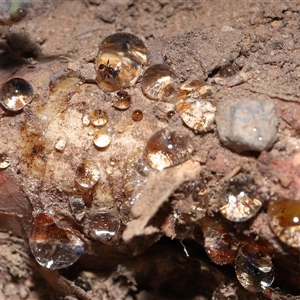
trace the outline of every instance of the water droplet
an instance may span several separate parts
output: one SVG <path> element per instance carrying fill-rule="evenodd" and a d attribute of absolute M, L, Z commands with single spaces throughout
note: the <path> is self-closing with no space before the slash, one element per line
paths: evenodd
<path fill-rule="evenodd" d="M 227 219 L 234 222 L 242 222 L 246 221 L 255 216 L 261 207 L 262 206 L 262 202 L 256 198 L 258 193 L 257 194 L 257 189 L 254 184 L 252 178 L 242 175 L 232 179 L 222 192 L 220 199 L 220 204 L 223 205 L 220 209 L 221 214 Z"/>
<path fill-rule="evenodd" d="M 52 215 L 44 213 L 38 213 L 33 218 L 33 225 L 29 238 L 29 246 L 36 260 L 41 266 L 54 270 L 69 267 L 77 261 L 84 252 L 84 245 L 82 241 L 70 231 L 65 229 L 59 228 L 55 223 Z"/>
<path fill-rule="evenodd" d="M 68 139 L 64 134 L 63 136 L 59 136 L 56 140 L 55 144 L 55 148 L 59 151 L 63 151 L 65 149 Z"/>
<path fill-rule="evenodd" d="M 97 80 L 98 85 L 103 91 L 108 92 L 119 90 L 123 87 L 133 85 L 141 74 L 142 74 L 143 68 L 148 62 L 148 52 L 143 41 L 136 36 L 128 33 L 115 33 L 107 37 L 101 42 L 96 60 Z"/>
<path fill-rule="evenodd" d="M 94 143 L 97 147 L 102 148 L 103 148 L 107 147 L 110 143 L 112 138 L 108 130 L 101 128 L 103 129 L 97 130 L 94 134 Z"/>
<path fill-rule="evenodd" d="M 238 254 L 235 261 L 235 265 L 236 275 L 241 285 L 246 289 L 252 292 L 261 292 L 271 285 L 274 280 L 274 274 L 272 260 L 267 248 L 262 242 L 257 243 L 249 242 L 240 247 Z"/>
<path fill-rule="evenodd" d="M 126 91 L 122 90 L 117 92 L 113 95 L 113 98 L 112 103 L 114 107 L 120 110 L 125 110 L 129 108 L 131 104 L 131 96 Z"/>
<path fill-rule="evenodd" d="M 205 250 L 211 261 L 216 264 L 221 265 L 227 264 L 232 262 L 236 258 L 237 252 L 238 242 L 232 233 L 226 231 L 224 227 L 219 223 L 212 219 L 208 217 L 201 219 L 201 225 L 203 233 L 205 240 Z"/>
<path fill-rule="evenodd" d="M 229 77 L 235 75 L 237 70 L 236 69 L 231 63 L 229 63 L 221 67 L 219 71 L 219 75 L 222 77 Z"/>
<path fill-rule="evenodd" d="M 24 108 L 24 106 L 30 102 L 33 98 L 34 94 L 34 90 L 31 84 L 27 81 L 21 78 L 12 78 L 3 84 L 1 88 L 0 95 L 0 101 L 3 106 L 8 110 L 13 111 L 18 111 Z"/>
<path fill-rule="evenodd" d="M 86 208 L 84 200 L 80 197 L 79 196 L 77 197 L 74 196 L 69 198 L 70 207 L 73 215 L 74 215 L 75 219 L 80 222 L 84 217 L 86 212 Z"/>
<path fill-rule="evenodd" d="M 167 114 L 167 119 L 169 120 L 177 113 L 175 111 L 171 110 L 172 111 L 168 111 Z"/>
<path fill-rule="evenodd" d="M 89 216 L 89 233 L 92 238 L 105 243 L 109 242 L 117 233 L 120 227 L 120 219 L 117 213 L 113 212 L 107 212 L 103 213 L 96 213 Z"/>
<path fill-rule="evenodd" d="M 104 126 L 108 121 L 108 116 L 106 112 L 102 110 L 93 110 L 90 114 L 89 119 L 91 123 L 95 126 Z"/>
<path fill-rule="evenodd" d="M 88 126 L 90 123 L 91 122 L 89 116 L 88 115 L 84 115 L 82 119 L 82 123 L 84 126 Z"/>
<path fill-rule="evenodd" d="M 10 166 L 10 162 L 6 153 L 0 153 L 0 169 L 5 169 Z"/>
<path fill-rule="evenodd" d="M 173 71 L 170 66 L 163 64 L 156 64 L 149 67 L 145 72 L 143 76 L 141 85 L 143 93 L 145 94 L 145 96 L 153 100 L 157 100 L 170 101 L 174 97 L 176 93 L 175 82 L 175 75 Z"/>
<path fill-rule="evenodd" d="M 143 112 L 141 110 L 137 109 L 136 111 L 135 109 L 132 113 L 132 119 L 136 122 L 138 122 L 142 120 L 143 118 Z"/>
<path fill-rule="evenodd" d="M 291 247 L 300 248 L 300 201 L 287 199 L 279 199 L 270 203 L 268 208 L 269 222 L 270 226 L 277 237 L 283 242 Z"/>
<path fill-rule="evenodd" d="M 183 135 L 179 134 L 175 131 L 171 131 L 166 128 L 160 130 L 151 136 L 147 142 L 144 152 L 144 160 L 150 167 L 154 169 L 161 170 L 165 168 L 177 165 L 189 159 L 193 151 L 193 147 L 190 140 L 188 136 Z"/>
<path fill-rule="evenodd" d="M 95 162 L 91 159 L 87 159 L 80 164 L 76 170 L 75 175 L 75 182 L 81 187 L 85 189 L 91 189 L 98 181 L 100 177 L 100 171 L 98 167 Z"/>
<path fill-rule="evenodd" d="M 125 132 L 126 128 L 126 124 L 118 124 L 117 127 L 117 132 L 121 134 Z"/>
<path fill-rule="evenodd" d="M 213 94 L 212 86 L 207 85 L 205 81 L 199 80 L 195 80 L 180 87 L 176 100 L 176 109 L 182 119 L 186 125 L 195 130 L 201 132 L 206 132 L 213 129 L 213 125 L 215 120 L 215 115 L 216 107 L 206 98 L 210 98 Z"/>

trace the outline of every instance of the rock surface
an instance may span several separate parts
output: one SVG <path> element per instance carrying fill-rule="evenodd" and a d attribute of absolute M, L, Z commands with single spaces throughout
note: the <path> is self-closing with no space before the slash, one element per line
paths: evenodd
<path fill-rule="evenodd" d="M 252 151 L 261 151 L 270 149 L 276 140 L 277 138 L 277 133 L 278 119 L 276 113 L 274 104 L 270 101 L 263 101 L 246 99 L 239 101 L 230 99 L 226 101 L 222 101 L 218 107 L 216 117 L 217 128 L 220 140 L 225 146 L 237 152 Z"/>

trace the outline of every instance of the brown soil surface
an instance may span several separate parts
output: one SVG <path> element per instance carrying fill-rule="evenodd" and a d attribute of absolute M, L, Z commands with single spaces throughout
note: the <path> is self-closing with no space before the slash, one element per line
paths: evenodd
<path fill-rule="evenodd" d="M 0 30 L 0 85 L 12 77 L 22 77 L 32 84 L 36 94 L 31 103 L 18 113 L 11 113 L 0 107 L 0 152 L 9 155 L 10 167 L 0 171 L 0 299 L 116 299 L 120 300 L 173 299 L 298 299 L 300 292 L 300 275 L 299 249 L 286 246 L 275 237 L 268 224 L 267 208 L 271 200 L 286 198 L 300 201 L 300 120 L 300 3 L 296 1 L 198 1 L 144 0 L 102 1 L 98 0 L 70 1 L 49 1 L 30 1 L 25 8 L 27 14 L 17 22 L 10 21 L 7 12 L 2 19 Z M 256 99 L 274 102 L 279 120 L 278 138 L 272 149 L 258 153 L 235 153 L 220 144 L 216 127 L 204 134 L 196 133 L 184 125 L 177 114 L 169 120 L 167 116 L 170 106 L 165 103 L 149 100 L 143 95 L 139 81 L 127 90 L 132 96 L 132 105 L 125 111 L 116 110 L 111 104 L 111 95 L 100 90 L 95 82 L 96 74 L 94 64 L 100 42 L 107 36 L 120 31 L 135 34 L 146 43 L 149 53 L 149 64 L 166 63 L 176 72 L 178 85 L 197 79 L 203 79 L 214 88 L 214 104 L 233 99 Z M 243 289 L 236 278 L 233 259 L 227 264 L 212 262 L 207 253 L 206 233 L 219 226 L 239 245 L 251 240 L 266 246 L 274 264 L 275 282 L 261 294 Z M 190 138 L 195 150 L 190 159 L 179 165 L 159 171 L 151 171 L 131 212 L 125 211 L 127 197 L 124 185 L 129 177 L 126 167 L 132 166 L 142 155 L 146 142 L 153 133 L 166 127 Z M 32 212 L 51 211 L 58 226 L 66 229 L 81 238 L 85 245 L 85 254 L 72 266 L 57 271 L 49 270 L 37 264 L 28 246 L 28 238 L 32 231 Z M 219 213 L 220 195 L 230 179 L 241 174 L 251 177 L 264 202 L 258 214 L 249 221 L 237 223 L 226 221 Z M 86 203 L 85 217 L 79 221 L 70 209 L 70 198 L 78 195 L 74 182 L 75 171 L 82 161 L 91 157 L 100 168 L 100 180 L 93 191 L 82 195 Z M 94 126 L 83 126 L 81 118 L 94 109 L 106 110 L 109 119 L 107 127 L 111 130 L 113 137 L 110 146 L 101 151 L 93 145 Z M 121 227 L 110 241 L 98 241 L 91 232 L 93 214 L 109 210 L 121 216 Z M 194 222 L 184 221 L 184 216 L 190 215 L 194 193 L 201 194 L 199 202 L 204 210 L 202 218 Z M 68 136 L 68 142 L 64 151 L 56 151 L 53 145 L 61 134 Z M 143 110 L 144 118 L 139 122 L 134 122 L 130 116 L 135 109 Z M 236 74 L 225 76 L 221 68 L 231 63 Z M 182 217 L 182 224 L 176 224 L 176 214 Z"/>

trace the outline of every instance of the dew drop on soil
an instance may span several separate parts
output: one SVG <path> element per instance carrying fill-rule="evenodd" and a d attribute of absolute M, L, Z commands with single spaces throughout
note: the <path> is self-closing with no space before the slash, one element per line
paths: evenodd
<path fill-rule="evenodd" d="M 84 252 L 84 244 L 79 238 L 69 231 L 58 227 L 55 223 L 52 215 L 44 213 L 39 213 L 33 217 L 33 227 L 29 239 L 29 246 L 37 262 L 42 266 L 52 270 L 65 268 L 70 266 L 76 262 Z"/>
<path fill-rule="evenodd" d="M 108 92 L 119 90 L 125 86 L 132 86 L 141 74 L 145 65 L 147 65 L 148 59 L 148 51 L 143 41 L 136 36 L 128 33 L 115 33 L 107 37 L 101 42 L 96 60 L 97 81 L 98 85 L 103 91 Z"/>
<path fill-rule="evenodd" d="M 237 278 L 243 287 L 251 292 L 261 292 L 271 285 L 274 280 L 274 274 L 272 261 L 271 257 L 268 252 L 267 248 L 261 243 L 257 243 L 249 242 L 240 247 L 238 254 L 235 261 L 235 269 Z"/>
<path fill-rule="evenodd" d="M 142 90 L 146 97 L 153 100 L 158 100 L 169 101 L 174 97 L 176 93 L 175 80 L 174 81 L 175 75 L 172 69 L 168 65 L 162 64 L 156 64 L 149 67 L 145 72 L 143 76 L 141 86 Z"/>
<path fill-rule="evenodd" d="M 34 94 L 34 90 L 31 84 L 27 81 L 21 78 L 12 78 L 3 84 L 0 91 L 0 100 L 5 109 L 12 111 L 18 111 L 24 108 L 24 106 L 30 102 L 33 98 Z"/>
<path fill-rule="evenodd" d="M 155 133 L 151 136 L 147 142 L 144 152 L 144 161 L 152 168 L 157 170 L 161 170 L 165 168 L 177 165 L 189 159 L 193 151 L 193 147 L 188 136 L 183 135 L 179 134 L 175 131 L 171 131 L 166 128 L 164 128 Z"/>

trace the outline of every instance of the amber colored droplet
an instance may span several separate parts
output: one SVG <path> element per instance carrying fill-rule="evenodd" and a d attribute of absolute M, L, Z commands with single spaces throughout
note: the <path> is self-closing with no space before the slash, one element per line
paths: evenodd
<path fill-rule="evenodd" d="M 274 280 L 274 274 L 272 260 L 267 248 L 262 241 L 254 243 L 255 242 L 249 242 L 240 247 L 238 254 L 235 261 L 235 267 L 236 275 L 241 285 L 248 290 L 252 292 L 261 292 L 271 285 Z"/>
<path fill-rule="evenodd" d="M 103 213 L 96 213 L 89 216 L 89 233 L 92 238 L 105 243 L 109 242 L 117 233 L 120 227 L 120 219 L 117 213 L 113 212 L 107 212 Z"/>
<path fill-rule="evenodd" d="M 104 126 L 108 121 L 108 116 L 106 112 L 102 110 L 93 110 L 90 114 L 89 118 L 91 123 L 95 126 Z"/>
<path fill-rule="evenodd" d="M 113 95 L 113 98 L 112 103 L 114 107 L 120 110 L 125 110 L 129 108 L 131 104 L 131 96 L 126 91 L 122 90 L 117 92 Z"/>
<path fill-rule="evenodd" d="M 136 122 L 138 122 L 142 120 L 143 118 L 143 114 L 142 110 L 136 109 L 138 110 L 134 110 L 132 113 L 132 119 Z"/>
<path fill-rule="evenodd" d="M 220 204 L 223 205 L 220 209 L 221 214 L 227 219 L 234 222 L 243 222 L 248 220 L 256 215 L 259 210 L 262 206 L 262 202 L 260 200 L 256 199 L 257 195 L 257 189 L 251 177 L 243 174 L 231 179 L 231 180 L 223 190 L 221 194 L 220 200 Z"/>
<path fill-rule="evenodd" d="M 300 201 L 287 199 L 278 199 L 277 201 L 273 201 L 270 203 L 268 208 L 269 222 L 271 228 L 278 238 L 283 242 L 292 247 L 300 248 Z"/>
<path fill-rule="evenodd" d="M 97 84 L 103 91 L 108 92 L 119 90 L 124 87 L 133 85 L 141 74 L 142 74 L 143 68 L 148 62 L 148 52 L 144 43 L 141 39 L 134 35 L 127 33 L 115 33 L 105 38 L 101 43 L 99 47 L 99 51 L 96 58 Z"/>
<path fill-rule="evenodd" d="M 158 100 L 169 101 L 174 97 L 176 93 L 175 82 L 175 75 L 173 71 L 170 66 L 163 64 L 156 64 L 149 67 L 145 72 L 143 76 L 141 86 L 142 90 L 146 97 L 153 100 Z"/>
<path fill-rule="evenodd" d="M 219 71 L 219 75 L 222 77 L 229 77 L 235 75 L 237 71 L 235 67 L 230 63 L 227 64 L 221 67 Z"/>
<path fill-rule="evenodd" d="M 226 231 L 221 224 L 217 222 L 211 218 L 203 218 L 201 221 L 202 228 L 205 240 L 205 250 L 211 261 L 216 264 L 220 265 L 224 265 L 232 262 L 235 258 L 237 254 L 237 250 L 239 243 L 236 239 L 232 233 Z"/>
<path fill-rule="evenodd" d="M 177 112 L 170 110 L 172 111 L 168 111 L 167 114 L 167 118 L 170 120 L 176 113 Z"/>
<path fill-rule="evenodd" d="M 81 187 L 87 189 L 91 189 L 98 181 L 100 177 L 100 171 L 98 167 L 95 162 L 91 159 L 87 159 L 80 164 L 76 170 L 75 175 L 75 182 Z"/>
<path fill-rule="evenodd" d="M 10 162 L 6 153 L 0 153 L 0 169 L 5 169 L 10 166 Z"/>
<path fill-rule="evenodd" d="M 150 167 L 154 169 L 161 170 L 165 168 L 177 165 L 189 159 L 193 151 L 193 147 L 190 140 L 188 136 L 179 134 L 175 131 L 171 131 L 166 128 L 160 130 L 151 136 L 147 142 L 144 152 L 144 160 Z"/>
<path fill-rule="evenodd" d="M 29 246 L 37 262 L 42 266 L 52 270 L 60 269 L 68 267 L 77 261 L 84 252 L 84 243 L 69 230 L 61 228 L 56 225 L 52 215 L 45 213 L 36 213 L 33 217 L 32 229 L 29 238 Z"/>
<path fill-rule="evenodd" d="M 0 91 L 0 102 L 3 106 L 5 108 L 8 110 L 13 111 L 18 111 L 24 108 L 24 106 L 30 102 L 33 98 L 34 94 L 34 90 L 31 84 L 27 81 L 21 78 L 12 78 L 3 84 Z"/>
<path fill-rule="evenodd" d="M 211 86 L 207 85 L 203 80 L 196 80 L 185 84 L 180 87 L 176 100 L 176 109 L 181 118 L 186 125 L 195 130 L 199 132 L 206 132 L 213 129 L 213 125 L 215 120 L 215 113 L 216 109 L 214 105 L 209 101 L 213 94 L 213 90 Z"/>

